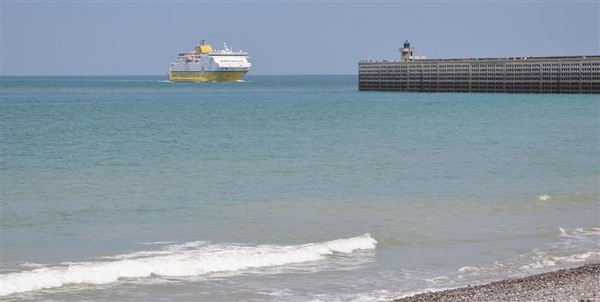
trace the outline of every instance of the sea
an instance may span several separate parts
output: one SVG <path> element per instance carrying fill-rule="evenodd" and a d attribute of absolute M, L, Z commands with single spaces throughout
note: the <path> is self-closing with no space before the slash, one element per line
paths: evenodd
<path fill-rule="evenodd" d="M 38 77 L 2 77 L 0 98 L 1 179 L 1 246 L 0 299 L 7 301 L 384 301 L 417 293 L 466 286 L 600 262 L 600 100 L 597 95 L 379 92 L 357 90 L 357 75 L 247 75 L 243 81 L 227 83 L 175 83 L 162 76 Z"/>

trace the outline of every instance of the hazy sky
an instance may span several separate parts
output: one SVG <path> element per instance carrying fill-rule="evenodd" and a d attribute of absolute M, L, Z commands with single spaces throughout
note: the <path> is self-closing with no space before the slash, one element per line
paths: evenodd
<path fill-rule="evenodd" d="M 399 59 L 398 49 L 405 39 L 409 39 L 419 55 L 430 57 L 469 57 L 575 55 L 600 55 L 600 1 L 511 1 L 507 0 L 453 1 L 374 1 L 260 0 L 216 1 L 188 0 L 162 1 L 124 0 L 120 1 L 68 0 L 1 0 L 1 75 L 165 75 L 170 63 L 179 52 L 190 51 L 201 38 L 217 47 L 224 41 L 234 48 L 249 51 L 253 67 L 250 74 L 357 74 L 357 62 L 362 59 Z"/>

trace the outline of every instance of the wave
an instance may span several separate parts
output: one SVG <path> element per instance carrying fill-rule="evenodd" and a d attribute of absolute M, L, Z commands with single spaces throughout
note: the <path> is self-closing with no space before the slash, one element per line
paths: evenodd
<path fill-rule="evenodd" d="M 539 260 L 527 265 L 522 266 L 521 269 L 529 270 L 530 269 L 538 269 L 557 266 L 557 265 L 565 263 L 578 263 L 587 262 L 591 260 L 597 261 L 600 257 L 600 252 L 588 251 L 588 252 L 566 256 L 549 256 L 543 259 Z"/>
<path fill-rule="evenodd" d="M 0 296 L 36 290 L 60 287 L 69 284 L 107 284 L 116 282 L 123 278 L 145 278 L 157 276 L 174 277 L 199 276 L 217 272 L 233 272 L 246 269 L 279 266 L 321 260 L 334 253 L 348 254 L 358 250 L 364 250 L 375 249 L 377 241 L 368 234 L 356 237 L 329 241 L 318 243 L 311 243 L 299 245 L 270 245 L 248 246 L 232 244 L 209 244 L 205 242 L 192 242 L 176 245 L 171 245 L 161 251 L 146 251 L 114 256 L 106 259 L 113 261 L 103 261 L 76 263 L 60 266 L 38 268 L 34 270 L 0 275 Z"/>
<path fill-rule="evenodd" d="M 600 240 L 600 227 L 579 227 L 577 228 L 558 228 L 556 235 L 560 240 L 549 245 L 542 249 L 537 249 L 520 255 L 513 260 L 502 263 L 497 261 L 493 265 L 471 266 L 463 266 L 455 272 L 459 274 L 482 275 L 492 275 L 498 272 L 520 272 L 525 271 L 529 273 L 556 267 L 564 268 L 585 263 L 591 263 L 600 261 Z"/>
<path fill-rule="evenodd" d="M 563 228 L 559 228 L 560 235 L 558 236 L 565 238 L 570 238 L 582 240 L 583 239 L 594 236 L 595 237 L 600 237 L 600 227 L 589 227 L 585 228 L 581 228 L 567 229 Z"/>
<path fill-rule="evenodd" d="M 548 195 L 539 195 L 538 198 L 540 201 L 545 201 L 550 199 L 552 198 Z"/>

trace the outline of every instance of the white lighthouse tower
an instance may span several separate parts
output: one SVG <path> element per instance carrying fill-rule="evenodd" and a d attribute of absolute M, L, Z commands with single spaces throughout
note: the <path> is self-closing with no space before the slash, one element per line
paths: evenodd
<path fill-rule="evenodd" d="M 401 55 L 402 61 L 411 61 L 413 58 L 414 48 L 411 48 L 408 40 L 405 40 L 405 41 L 402 48 L 400 48 Z"/>

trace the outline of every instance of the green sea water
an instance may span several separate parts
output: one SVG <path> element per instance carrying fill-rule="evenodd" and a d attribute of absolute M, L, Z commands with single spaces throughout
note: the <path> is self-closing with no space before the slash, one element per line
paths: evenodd
<path fill-rule="evenodd" d="M 87 301 L 383 301 L 397 296 L 561 268 L 600 260 L 600 102 L 597 95 L 418 93 L 357 91 L 357 76 L 248 76 L 240 83 L 172 83 L 161 77 L 2 77 L 0 99 L 2 300 Z"/>

